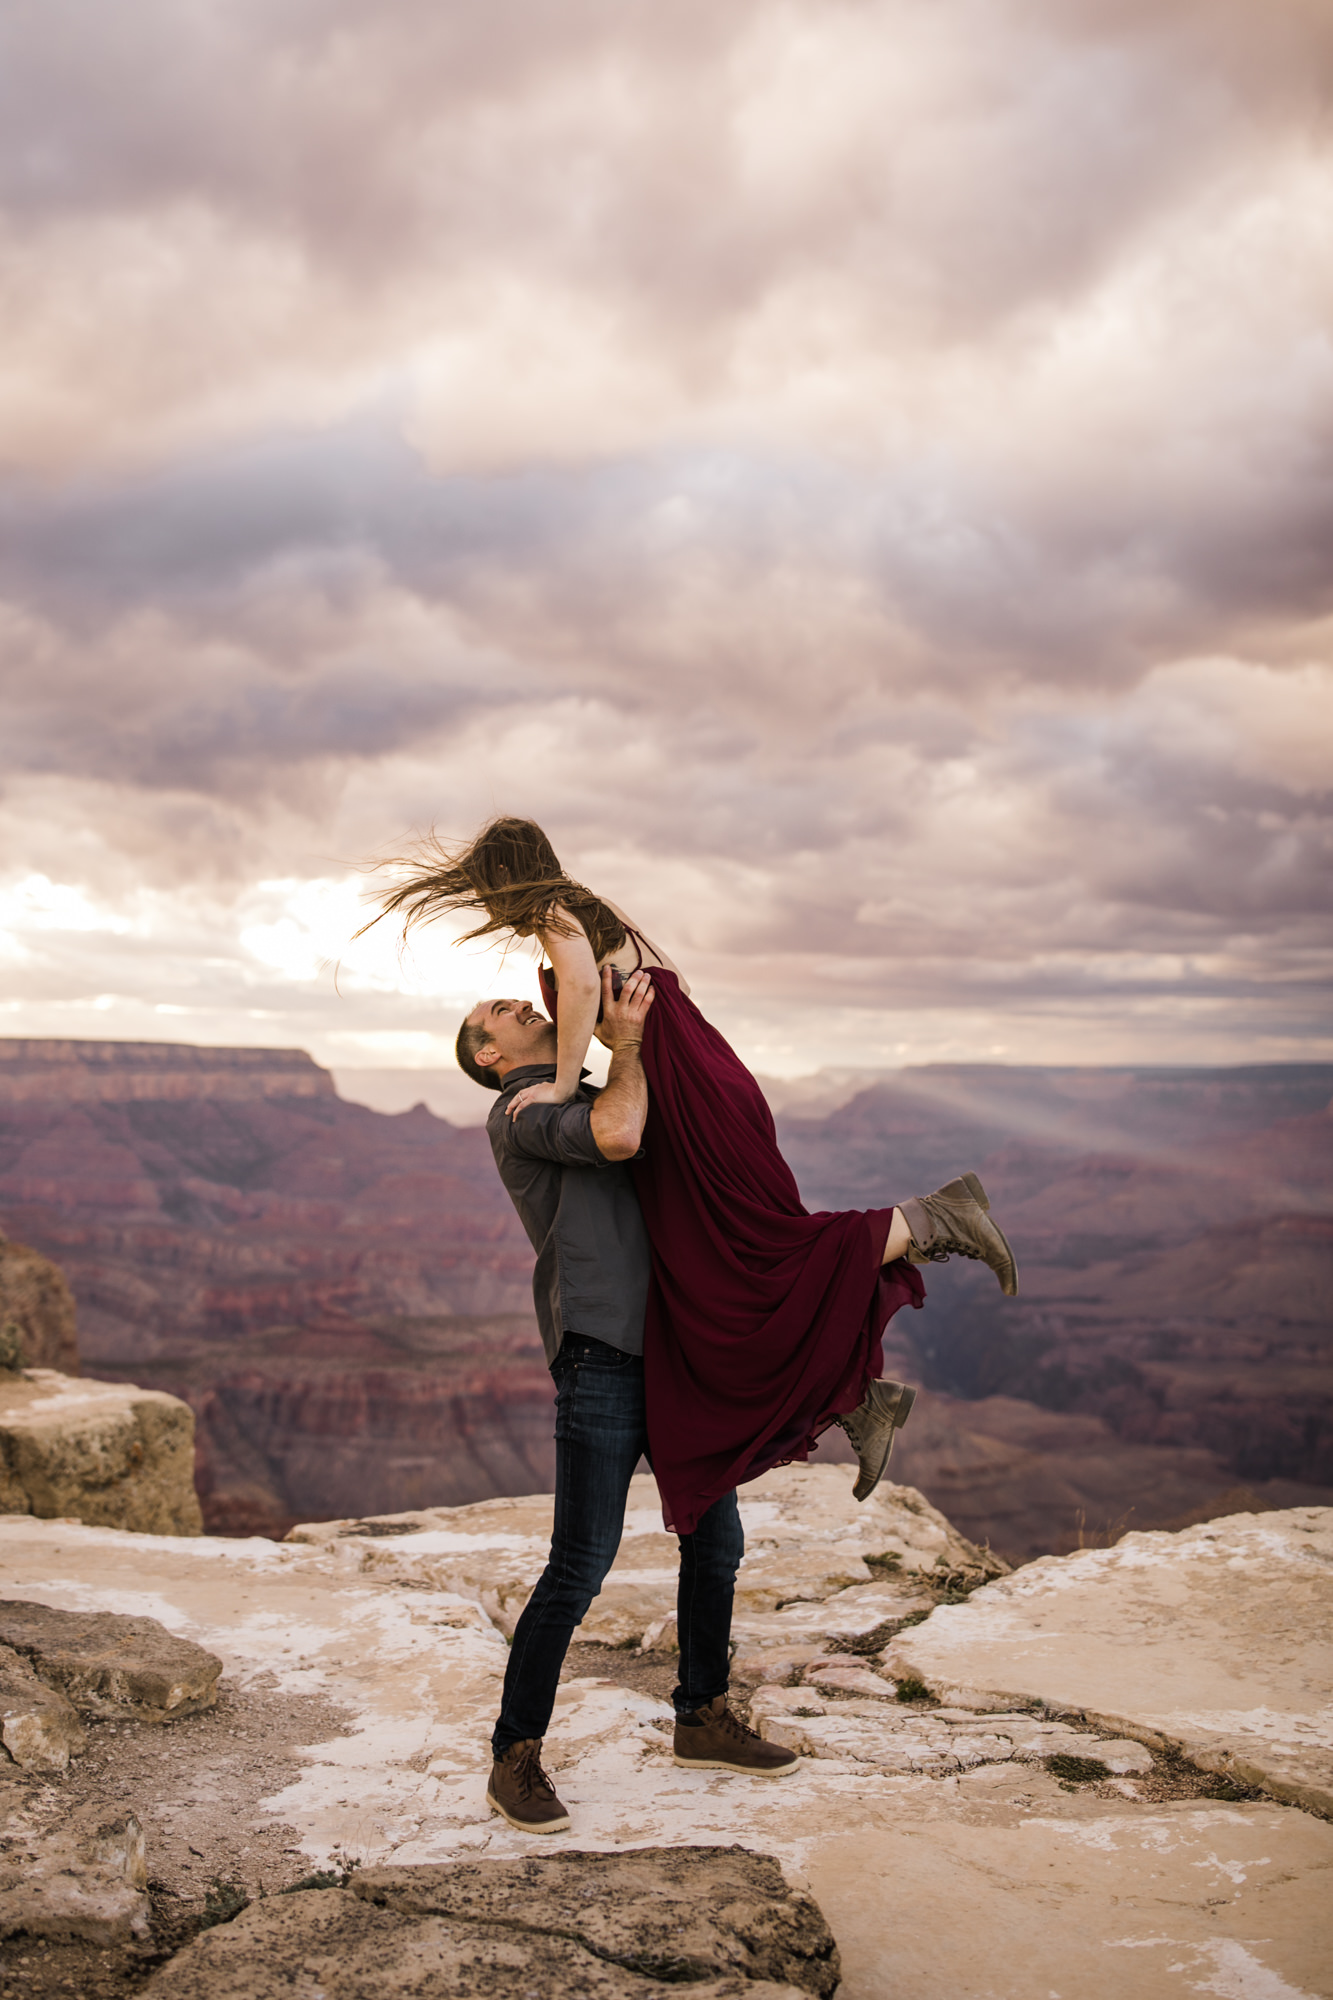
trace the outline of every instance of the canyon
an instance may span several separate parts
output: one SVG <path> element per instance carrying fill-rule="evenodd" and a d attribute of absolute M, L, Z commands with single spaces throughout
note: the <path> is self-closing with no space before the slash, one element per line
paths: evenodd
<path fill-rule="evenodd" d="M 1004 1301 L 987 1271 L 958 1263 L 927 1269 L 928 1307 L 891 1323 L 885 1369 L 926 1387 L 894 1455 L 894 1474 L 923 1489 L 966 1533 L 1015 1561 L 1250 1506 L 1286 1507 L 1332 1500 L 1333 1065 L 1275 1065 L 1230 1070 L 1054 1069 L 948 1064 L 840 1082 L 836 1108 L 824 1110 L 817 1089 L 790 1095 L 778 1131 L 809 1207 L 878 1205 L 976 1166 L 1020 1258 L 1022 1295 Z M 283 1535 L 295 1521 L 456 1504 L 551 1486 L 551 1391 L 530 1307 L 531 1252 L 495 1174 L 484 1130 L 453 1126 L 420 1105 L 392 1116 L 347 1101 L 303 1051 L 0 1039 L 0 1231 L 61 1267 L 76 1298 L 82 1371 L 180 1395 L 196 1412 L 197 1486 L 211 1533 Z M 822 1462 L 848 1457 L 837 1432 L 819 1447 Z"/>
<path fill-rule="evenodd" d="M 1210 1070 L 1072 1070 L 939 1065 L 879 1081 L 824 1119 L 780 1119 L 781 1139 L 810 1207 L 850 1207 L 903 1184 L 929 1188 L 968 1161 L 980 1164 L 993 1207 L 1018 1251 L 1023 1289 L 1017 1300 L 1002 1300 L 984 1268 L 957 1262 L 927 1271 L 928 1310 L 891 1323 L 885 1367 L 933 1392 L 901 1442 L 900 1475 L 922 1486 L 969 1534 L 987 1533 L 1013 1559 L 1115 1538 L 1129 1528 L 1180 1526 L 1211 1511 L 1323 1501 L 1333 1485 L 1333 1066 L 1313 1064 Z"/>

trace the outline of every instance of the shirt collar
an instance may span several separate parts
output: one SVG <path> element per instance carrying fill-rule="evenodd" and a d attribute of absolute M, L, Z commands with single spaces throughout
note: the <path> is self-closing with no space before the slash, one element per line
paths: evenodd
<path fill-rule="evenodd" d="M 501 1095 L 508 1093 L 510 1089 L 535 1082 L 554 1080 L 557 1072 L 556 1064 L 529 1064 L 509 1071 L 502 1083 Z M 580 1072 L 580 1083 L 587 1083 L 591 1073 L 586 1068 Z"/>
<path fill-rule="evenodd" d="M 539 1081 L 553 1081 L 557 1073 L 556 1064 L 533 1064 L 519 1067 L 508 1072 L 501 1084 L 501 1094 L 505 1094 L 512 1088 Z"/>

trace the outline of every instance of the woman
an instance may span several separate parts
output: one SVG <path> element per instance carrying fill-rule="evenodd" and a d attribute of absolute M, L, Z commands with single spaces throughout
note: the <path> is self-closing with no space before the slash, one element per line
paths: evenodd
<path fill-rule="evenodd" d="M 568 877 L 536 823 L 502 816 L 461 849 L 448 849 L 432 837 L 409 861 L 379 914 L 401 916 L 404 930 L 454 910 L 484 917 L 466 936 L 536 937 L 550 962 L 538 975 L 559 1038 L 556 1077 L 517 1093 L 514 1114 L 529 1102 L 566 1102 L 575 1092 L 599 1010 L 602 968 L 652 970 L 654 994 L 642 1050 L 651 1104 L 635 1181 L 653 1249 L 654 1277 L 645 1328 L 645 1379 L 653 1467 L 671 1526 L 687 1535 L 717 1498 L 776 1464 L 806 1458 L 820 1433 L 836 1421 L 847 1431 L 861 1459 L 855 1497 L 865 1499 L 883 1474 L 895 1431 L 905 1422 L 915 1391 L 880 1379 L 883 1328 L 900 1305 L 921 1305 L 925 1289 L 914 1265 L 960 1254 L 989 1261 L 1009 1295 L 1018 1290 L 1012 1256 L 973 1174 L 893 1208 L 809 1215 L 777 1145 L 772 1115 L 755 1079 L 691 1002 L 688 984 L 668 956 L 617 907 Z"/>

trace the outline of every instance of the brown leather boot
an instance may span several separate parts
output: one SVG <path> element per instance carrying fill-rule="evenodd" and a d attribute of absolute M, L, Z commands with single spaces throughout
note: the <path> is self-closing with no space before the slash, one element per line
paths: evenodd
<path fill-rule="evenodd" d="M 954 1254 L 985 1262 L 995 1271 L 1004 1295 L 1016 1296 L 1018 1287 L 1015 1259 L 1006 1238 L 990 1216 L 988 1199 L 977 1174 L 968 1172 L 930 1195 L 909 1198 L 897 1205 L 911 1232 L 912 1242 L 907 1253 L 909 1262 L 919 1264 L 946 1260 Z"/>
<path fill-rule="evenodd" d="M 488 1804 L 518 1830 L 535 1834 L 549 1834 L 569 1830 L 570 1818 L 540 1762 L 542 1739 L 524 1739 L 516 1742 L 494 1760 L 487 1796 Z"/>
<path fill-rule="evenodd" d="M 801 1761 L 797 1753 L 767 1741 L 741 1723 L 729 1708 L 726 1695 L 720 1695 L 686 1721 L 676 1718 L 673 1747 L 675 1764 L 689 1768 L 713 1769 L 768 1777 L 785 1776 Z"/>
<path fill-rule="evenodd" d="M 836 1419 L 857 1452 L 860 1470 L 853 1491 L 856 1501 L 865 1501 L 875 1489 L 886 1470 L 896 1431 L 905 1425 L 916 1398 L 915 1388 L 888 1380 L 875 1380 L 870 1385 L 866 1397 L 855 1410 Z"/>

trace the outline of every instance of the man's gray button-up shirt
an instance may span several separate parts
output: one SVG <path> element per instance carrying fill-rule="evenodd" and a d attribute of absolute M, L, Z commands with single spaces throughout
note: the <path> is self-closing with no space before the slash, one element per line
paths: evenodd
<path fill-rule="evenodd" d="M 597 1148 L 590 1123 L 597 1090 L 584 1082 L 568 1103 L 531 1105 L 511 1119 L 507 1110 L 514 1094 L 525 1085 L 554 1080 L 555 1065 L 527 1065 L 509 1072 L 486 1125 L 497 1167 L 537 1256 L 533 1280 L 534 1302 L 548 1362 L 553 1362 L 566 1331 L 595 1338 L 628 1353 L 641 1354 L 650 1265 L 649 1241 L 627 1164 L 607 1161 Z"/>

